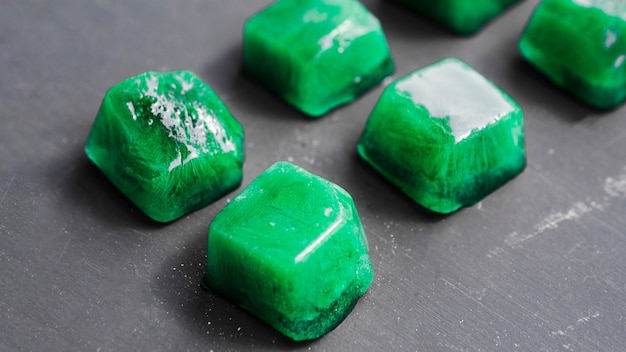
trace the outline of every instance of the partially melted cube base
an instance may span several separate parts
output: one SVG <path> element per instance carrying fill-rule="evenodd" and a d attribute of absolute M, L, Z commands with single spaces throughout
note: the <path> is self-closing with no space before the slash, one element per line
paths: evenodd
<path fill-rule="evenodd" d="M 417 202 L 426 208 L 438 213 L 450 213 L 462 207 L 474 204 L 521 172 L 525 166 L 524 136 L 522 110 L 511 98 L 466 64 L 457 59 L 444 59 L 394 82 L 386 88 L 368 120 L 357 147 L 359 154 L 375 168 Z"/>
<path fill-rule="evenodd" d="M 244 133 L 242 127 L 231 114 L 213 90 L 190 71 L 167 72 L 149 72 L 130 78 L 114 86 L 106 93 L 85 145 L 86 154 L 111 182 L 152 219 L 161 222 L 172 221 L 192 211 L 206 206 L 240 185 L 242 179 L 243 149 Z"/>
<path fill-rule="evenodd" d="M 301 340 L 318 338 L 336 327 L 352 310 L 360 296 L 365 293 L 373 279 L 373 269 L 368 255 L 367 242 L 357 211 L 349 194 L 338 186 L 289 163 L 279 162 L 270 167 L 239 194 L 215 218 L 209 228 L 206 283 L 212 290 L 230 299 L 292 339 Z"/>
<path fill-rule="evenodd" d="M 484 26 L 488 22 L 498 15 L 512 4 L 521 0 L 393 0 L 397 2 L 404 4 L 422 14 L 438 22 L 453 31 L 460 34 L 471 34 L 476 32 Z"/>
<path fill-rule="evenodd" d="M 248 20 L 244 29 L 244 69 L 291 104 L 310 116 L 317 117 L 342 104 L 350 102 L 392 73 L 394 68 L 389 49 L 379 21 L 356 0 L 279 0 Z"/>
<path fill-rule="evenodd" d="M 522 56 L 543 73 L 557 85 L 570 92 L 587 103 L 599 108 L 612 108 L 622 103 L 626 98 L 626 4 L 622 1 L 596 0 L 545 0 L 538 5 L 528 24 L 520 41 L 519 45 Z"/>

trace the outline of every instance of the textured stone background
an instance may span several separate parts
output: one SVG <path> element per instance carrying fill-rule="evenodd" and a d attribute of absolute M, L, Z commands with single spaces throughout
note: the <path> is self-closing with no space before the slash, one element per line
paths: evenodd
<path fill-rule="evenodd" d="M 309 120 L 240 72 L 241 36 L 244 20 L 268 4 L 269 0 L 198 1 L 82 0 L 3 0 L 0 13 L 0 351 L 132 351 L 209 351 L 289 349 L 330 351 L 397 350 L 442 351 L 617 351 L 626 346 L 626 106 L 606 112 L 591 109 L 551 85 L 520 58 L 516 45 L 527 19 L 538 0 L 523 1 L 472 37 L 458 37 L 400 7 L 384 1 L 362 1 L 381 20 L 397 63 L 394 79 L 446 56 L 459 56 L 517 100 L 525 111 L 528 167 L 523 174 L 476 205 L 446 217 L 428 215 L 356 156 L 355 145 L 367 118 L 381 91 L 382 85 L 320 120 Z M 207 225 L 225 204 L 228 197 L 169 225 L 158 225 L 148 220 L 87 161 L 81 149 L 105 91 L 121 79 L 146 71 L 187 68 L 195 72 L 218 92 L 244 127 L 247 135 L 244 186 L 276 160 L 289 160 L 345 187 L 354 197 L 368 236 L 377 278 L 351 315 L 334 331 L 317 341 L 294 344 L 234 305 L 198 287 L 204 270 Z"/>

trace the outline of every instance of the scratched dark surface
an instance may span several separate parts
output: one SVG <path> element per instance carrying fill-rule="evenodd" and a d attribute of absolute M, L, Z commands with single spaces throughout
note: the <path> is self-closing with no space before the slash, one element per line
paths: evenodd
<path fill-rule="evenodd" d="M 520 59 L 516 44 L 536 1 L 526 1 L 508 11 L 474 37 L 458 37 L 403 9 L 383 1 L 363 1 L 381 20 L 397 63 L 394 79 L 446 56 L 459 56 L 519 101 L 525 112 L 528 166 L 523 174 L 476 205 L 446 217 L 428 215 L 356 156 L 355 145 L 367 118 L 382 90 L 381 86 L 319 120 L 307 119 L 240 72 L 241 36 L 244 20 L 268 4 L 269 0 L 221 1 L 3 0 L 0 9 L 0 351 L 175 351 L 284 350 L 551 351 L 624 351 L 626 337 L 626 106 L 608 112 L 591 109 L 554 87 Z M 105 90 L 122 79 L 149 70 L 193 70 L 219 93 L 247 131 L 244 186 L 273 162 L 287 159 L 345 187 L 354 197 L 368 237 L 377 278 L 350 316 L 335 330 L 316 341 L 293 343 L 239 308 L 199 287 L 204 268 L 207 226 L 231 195 L 172 224 L 159 225 L 149 221 L 86 160 L 82 147 Z"/>

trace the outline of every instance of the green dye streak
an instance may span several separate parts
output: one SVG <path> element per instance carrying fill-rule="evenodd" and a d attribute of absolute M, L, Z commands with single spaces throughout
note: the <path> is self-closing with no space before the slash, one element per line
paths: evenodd
<path fill-rule="evenodd" d="M 106 93 L 85 145 L 85 153 L 109 179 L 120 190 L 151 218 L 160 222 L 172 221 L 192 211 L 206 206 L 240 185 L 242 177 L 244 131 L 212 89 L 188 70 L 168 73 L 148 72 L 128 79 L 114 86 Z"/>
<path fill-rule="evenodd" d="M 498 15 L 511 5 L 520 0 L 393 0 L 407 6 L 443 25 L 457 33 L 466 35 L 474 33 L 484 26 L 488 22 Z"/>
<path fill-rule="evenodd" d="M 524 136 L 522 110 L 511 98 L 470 67 L 457 59 L 444 59 L 396 81 L 386 88 L 368 120 L 357 147 L 359 154 L 375 168 L 417 202 L 426 208 L 439 213 L 450 213 L 464 206 L 472 205 L 520 173 L 525 166 Z"/>
<path fill-rule="evenodd" d="M 351 0 L 280 0 L 249 19 L 244 27 L 244 69 L 291 104 L 307 114 L 317 117 L 342 104 L 348 103 L 392 73 L 394 69 L 390 51 L 378 20 L 357 1 Z"/>
<path fill-rule="evenodd" d="M 559 86 L 591 105 L 601 108 L 612 108 L 622 103 L 626 97 L 626 21 L 626 3 L 622 1 L 592 0 L 545 0 L 539 4 L 531 18 L 520 41 L 519 45 L 522 56 Z"/>
<path fill-rule="evenodd" d="M 230 299 L 292 339 L 301 340 L 318 338 L 336 327 L 352 310 L 360 296 L 365 293 L 373 279 L 373 269 L 368 255 L 367 242 L 357 211 L 349 194 L 338 186 L 289 163 L 279 162 L 270 167 L 239 194 L 215 217 L 209 228 L 206 282 L 212 290 Z"/>

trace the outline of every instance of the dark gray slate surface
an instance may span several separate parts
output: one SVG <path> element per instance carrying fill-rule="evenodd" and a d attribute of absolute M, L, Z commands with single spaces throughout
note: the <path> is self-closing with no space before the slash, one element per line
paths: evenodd
<path fill-rule="evenodd" d="M 305 118 L 240 72 L 242 25 L 246 18 L 271 2 L 267 0 L 200 1 L 80 0 L 3 0 L 0 11 L 0 351 L 131 351 L 222 351 L 247 349 L 477 351 L 622 351 L 626 345 L 626 106 L 606 112 L 590 109 L 554 87 L 520 59 L 515 45 L 536 1 L 526 1 L 508 11 L 475 37 L 457 37 L 397 6 L 381 1 L 363 1 L 383 22 L 397 65 L 394 79 L 441 58 L 454 55 L 466 61 L 509 93 L 525 110 L 529 166 L 523 174 L 476 205 L 444 218 L 424 212 L 355 155 L 355 143 L 383 87 L 317 121 Z M 81 149 L 105 91 L 116 82 L 147 70 L 183 68 L 194 70 L 219 93 L 247 130 L 244 186 L 276 160 L 290 160 L 345 187 L 355 197 L 369 240 L 377 278 L 351 315 L 335 330 L 317 341 L 296 344 L 228 302 L 198 287 L 203 274 L 207 226 L 232 194 L 213 205 L 165 226 L 148 221 L 86 159 Z"/>

